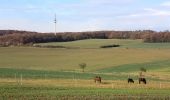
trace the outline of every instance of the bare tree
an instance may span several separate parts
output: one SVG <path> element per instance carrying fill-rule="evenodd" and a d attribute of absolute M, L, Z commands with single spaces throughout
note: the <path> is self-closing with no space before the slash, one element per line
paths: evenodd
<path fill-rule="evenodd" d="M 140 71 L 145 72 L 146 72 L 146 68 L 142 67 L 141 66 Z"/>
<path fill-rule="evenodd" d="M 141 66 L 139 76 L 140 78 L 144 78 L 143 72 L 146 72 L 146 68 L 142 67 Z"/>
<path fill-rule="evenodd" d="M 85 64 L 87 63 L 83 63 L 79 64 L 79 65 L 82 70 L 83 73 L 87 65 Z"/>

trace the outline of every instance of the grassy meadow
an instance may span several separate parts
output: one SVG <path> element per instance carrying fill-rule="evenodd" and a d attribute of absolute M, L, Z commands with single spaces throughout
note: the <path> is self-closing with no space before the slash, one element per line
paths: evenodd
<path fill-rule="evenodd" d="M 22 47 L 10 47 L 0 48 L 0 67 L 3 68 L 15 68 L 24 69 L 43 70 L 62 71 L 62 70 L 66 71 L 70 71 L 79 70 L 79 64 L 84 62 L 88 65 L 86 69 L 88 71 L 92 71 L 92 72 L 97 70 L 119 66 L 133 64 L 145 64 L 159 62 L 164 62 L 170 59 L 170 52 L 169 54 L 170 48 L 169 50 L 170 45 L 168 43 L 162 44 L 164 45 L 158 44 L 146 44 L 141 41 L 143 40 L 117 40 L 111 39 L 107 40 L 101 39 L 95 39 L 91 40 L 83 40 L 70 42 L 50 43 L 43 43 L 40 45 L 54 45 L 63 46 L 74 47 L 69 49 L 61 48 L 44 48 Z M 110 44 L 119 44 L 122 46 L 119 48 L 112 48 L 102 49 L 99 47 L 103 45 L 107 45 Z M 80 47 L 78 48 L 73 48 L 75 47 Z"/>
<path fill-rule="evenodd" d="M 145 43 L 141 40 L 132 40 L 106 39 L 92 39 L 88 40 L 84 40 L 69 42 L 46 43 L 34 44 L 35 45 L 40 45 L 45 46 L 49 45 L 56 46 L 63 46 L 68 48 L 49 48 L 27 47 L 0 47 L 0 99 L 30 99 L 43 99 L 41 100 L 50 99 L 59 99 L 63 100 L 68 99 L 72 100 L 77 99 L 97 99 L 101 100 L 110 99 L 116 99 L 114 98 L 125 100 L 131 99 L 160 100 L 169 99 L 170 91 L 170 43 Z M 147 80 L 147 85 L 138 85 L 138 75 L 142 66 L 148 70 L 144 73 Z M 94 76 L 102 76 L 102 83 L 98 84 L 94 83 Z M 121 47 L 111 48 L 100 48 L 100 46 L 109 45 L 117 44 Z M 87 67 L 85 68 L 85 72 L 83 73 L 79 66 L 80 63 L 86 63 Z M 129 75 L 135 80 L 135 84 L 128 84 L 127 79 Z"/>

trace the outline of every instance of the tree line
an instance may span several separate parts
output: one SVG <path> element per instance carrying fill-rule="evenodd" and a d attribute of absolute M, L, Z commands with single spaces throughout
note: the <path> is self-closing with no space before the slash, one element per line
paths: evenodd
<path fill-rule="evenodd" d="M 53 33 L 42 33 L 25 31 L 9 30 L 0 30 L 0 44 L 1 46 L 18 45 L 31 45 L 35 43 L 39 43 L 54 42 L 63 42 L 79 40 L 88 39 L 143 39 L 145 43 L 146 42 L 153 42 L 151 43 L 158 42 L 170 42 L 170 33 L 169 31 L 161 32 L 157 32 L 150 30 L 146 30 L 140 31 L 142 30 L 136 31 L 101 31 L 83 32 L 65 32 L 57 33 L 56 35 Z"/>
<path fill-rule="evenodd" d="M 156 32 L 144 34 L 143 38 L 141 38 L 145 41 L 143 42 L 155 43 L 159 43 L 170 42 L 170 32 L 168 31 L 164 31 L 166 32 Z"/>

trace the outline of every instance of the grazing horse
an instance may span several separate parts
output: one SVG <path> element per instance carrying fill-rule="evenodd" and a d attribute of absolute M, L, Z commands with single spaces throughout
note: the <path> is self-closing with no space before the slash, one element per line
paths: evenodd
<path fill-rule="evenodd" d="M 97 83 L 97 82 L 101 83 L 101 77 L 100 76 L 96 76 L 94 79 L 94 82 Z"/>
<path fill-rule="evenodd" d="M 144 78 L 139 78 L 139 85 L 142 81 L 145 85 L 146 83 L 146 79 Z"/>
<path fill-rule="evenodd" d="M 130 78 L 128 78 L 128 83 L 134 83 L 134 80 Z"/>

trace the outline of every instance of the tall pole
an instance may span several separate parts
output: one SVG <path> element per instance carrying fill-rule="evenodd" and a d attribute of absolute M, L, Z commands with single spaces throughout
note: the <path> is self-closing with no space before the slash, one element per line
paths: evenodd
<path fill-rule="evenodd" d="M 54 23 L 55 25 L 55 36 L 56 34 L 56 22 L 57 24 L 56 13 L 55 15 Z"/>

